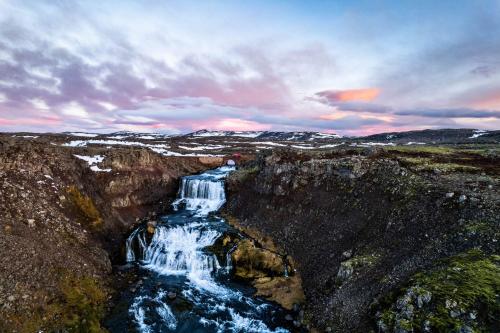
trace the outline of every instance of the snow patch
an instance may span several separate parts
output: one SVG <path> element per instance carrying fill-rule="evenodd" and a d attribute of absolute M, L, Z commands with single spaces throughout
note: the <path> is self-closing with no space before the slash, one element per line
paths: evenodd
<path fill-rule="evenodd" d="M 362 147 L 379 146 L 395 146 L 396 144 L 391 142 L 387 143 L 375 142 L 363 142 L 361 143 L 353 143 L 349 145 L 352 147 Z"/>
<path fill-rule="evenodd" d="M 27 138 L 31 138 L 35 139 L 39 137 L 40 136 L 25 135 L 12 135 L 12 137 L 16 137 Z"/>
<path fill-rule="evenodd" d="M 74 156 L 80 159 L 86 161 L 91 167 L 91 165 L 99 163 L 103 161 L 105 157 L 101 155 L 87 156 L 80 155 L 74 154 Z"/>
<path fill-rule="evenodd" d="M 340 143 L 338 144 L 328 144 L 319 146 L 318 148 L 333 148 L 341 145 L 345 143 Z"/>
<path fill-rule="evenodd" d="M 185 150 L 216 150 L 224 148 L 226 148 L 229 146 L 219 145 L 208 145 L 191 147 L 183 146 L 179 145 L 178 147 Z"/>
<path fill-rule="evenodd" d="M 93 133 L 77 132 L 71 132 L 67 134 L 78 137 L 96 137 L 100 134 Z"/>
<path fill-rule="evenodd" d="M 91 170 L 95 172 L 110 172 L 113 170 L 109 168 L 105 169 L 103 169 L 99 168 L 96 164 L 100 163 L 104 160 L 105 156 L 99 155 L 90 156 L 86 156 L 74 154 L 74 156 L 78 158 L 87 162 L 90 167 Z"/>
<path fill-rule="evenodd" d="M 337 138 L 341 138 L 341 136 L 337 134 L 321 133 L 317 133 L 312 135 L 310 140 L 313 139 L 328 139 Z"/>
<path fill-rule="evenodd" d="M 390 143 L 374 142 L 368 142 L 364 143 L 364 142 L 359 145 L 361 146 L 395 146 L 395 143 L 389 142 Z"/>
<path fill-rule="evenodd" d="M 310 146 L 295 145 L 291 145 L 291 147 L 298 149 L 313 149 L 316 147 Z"/>
<path fill-rule="evenodd" d="M 68 143 L 63 144 L 63 146 L 78 147 L 84 147 L 90 144 L 110 145 L 110 146 L 114 145 L 137 146 L 152 148 L 169 148 L 169 146 L 163 144 L 159 145 L 154 145 L 133 141 L 129 141 L 107 140 L 75 140 Z"/>
<path fill-rule="evenodd" d="M 488 133 L 488 131 L 482 130 L 475 130 L 473 135 L 468 138 L 470 139 L 474 139 L 479 137 Z"/>
<path fill-rule="evenodd" d="M 286 144 L 282 144 L 274 142 L 268 141 L 264 142 L 250 142 L 250 144 L 256 145 L 260 145 L 275 146 L 279 146 L 283 147 L 287 146 Z"/>
<path fill-rule="evenodd" d="M 172 151 L 162 148 L 149 148 L 153 151 L 162 155 L 166 156 L 187 157 L 222 157 L 226 155 L 214 154 L 205 154 L 191 153 L 185 154 Z"/>
<path fill-rule="evenodd" d="M 192 133 L 193 138 L 194 137 L 217 137 L 228 136 L 237 137 L 254 138 L 259 136 L 264 133 L 260 131 L 210 131 L 203 130 L 196 132 Z"/>
<path fill-rule="evenodd" d="M 255 138 L 264 133 L 262 132 L 234 132 L 232 136 L 242 137 L 249 138 Z"/>

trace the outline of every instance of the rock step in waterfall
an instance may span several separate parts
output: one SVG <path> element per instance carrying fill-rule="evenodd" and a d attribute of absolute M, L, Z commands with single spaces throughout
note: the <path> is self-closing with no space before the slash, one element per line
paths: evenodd
<path fill-rule="evenodd" d="M 228 232 L 229 227 L 226 222 L 215 214 L 225 202 L 224 179 L 235 167 L 225 166 L 199 175 L 183 177 L 181 183 L 177 200 L 173 203 L 174 213 L 164 217 L 155 229 L 152 237 L 143 226 L 133 231 L 126 242 L 127 262 L 135 263 L 151 277 L 133 296 L 128 312 L 130 324 L 128 330 L 147 333 L 161 332 L 288 332 L 280 323 L 281 309 L 270 303 L 251 297 L 251 291 L 241 286 L 236 286 L 231 280 L 231 259 L 230 252 L 234 250 L 235 244 L 220 258 L 207 250 Z M 169 297 L 169 292 L 177 297 Z"/>

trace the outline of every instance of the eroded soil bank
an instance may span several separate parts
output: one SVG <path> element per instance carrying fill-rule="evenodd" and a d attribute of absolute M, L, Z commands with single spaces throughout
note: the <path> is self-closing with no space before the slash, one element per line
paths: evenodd
<path fill-rule="evenodd" d="M 473 330 L 498 331 L 499 254 L 500 217 L 498 154 L 491 150 L 465 151 L 460 149 L 432 147 L 420 148 L 395 147 L 387 150 L 340 150 L 329 153 L 282 151 L 264 154 L 229 177 L 227 213 L 236 216 L 242 229 L 259 230 L 263 243 L 266 237 L 272 238 L 281 249 L 294 258 L 302 279 L 306 300 L 306 315 L 303 322 L 323 331 L 348 332 L 401 332 L 452 331 L 469 332 Z"/>

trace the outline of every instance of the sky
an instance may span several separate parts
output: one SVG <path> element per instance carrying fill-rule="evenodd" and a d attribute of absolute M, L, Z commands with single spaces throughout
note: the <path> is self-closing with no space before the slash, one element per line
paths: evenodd
<path fill-rule="evenodd" d="M 353 135 L 431 128 L 459 128 L 500 129 L 500 0 L 366 1 L 295 1 L 291 0 L 217 1 L 138 1 L 0 0 L 0 131 L 60 132 L 65 131 L 84 131 L 105 133 L 119 131 L 155 132 L 177 134 L 201 129 L 222 130 L 265 130 L 298 131 L 306 130 Z"/>

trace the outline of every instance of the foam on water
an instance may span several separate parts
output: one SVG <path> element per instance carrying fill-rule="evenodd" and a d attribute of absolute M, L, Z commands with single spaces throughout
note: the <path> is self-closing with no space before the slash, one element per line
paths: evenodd
<path fill-rule="evenodd" d="M 145 315 L 145 308 L 141 307 L 142 303 L 146 297 L 142 296 L 137 296 L 134 300 L 130 308 L 129 309 L 129 314 L 133 317 L 139 331 L 143 333 L 151 333 L 151 327 L 145 323 L 146 316 Z"/>
<path fill-rule="evenodd" d="M 163 323 L 171 330 L 175 329 L 177 325 L 177 321 L 170 308 L 167 304 L 161 300 L 165 298 L 167 294 L 167 292 L 166 291 L 160 290 L 154 300 L 158 302 L 159 306 L 155 308 L 157 312 L 161 318 Z"/>
<path fill-rule="evenodd" d="M 143 268 L 177 282 L 175 289 L 182 299 L 192 304 L 197 310 L 186 315 L 172 311 L 168 304 L 168 293 L 163 289 L 141 290 L 133 300 L 128 312 L 137 330 L 144 333 L 167 332 L 173 331 L 190 332 L 184 325 L 186 320 L 205 331 L 216 332 L 258 332 L 281 333 L 289 331 L 281 328 L 270 329 L 262 319 L 268 314 L 269 305 L 246 296 L 240 291 L 222 283 L 218 277 L 227 275 L 231 268 L 230 252 L 225 254 L 225 263 L 221 264 L 215 255 L 206 250 L 216 242 L 224 234 L 213 225 L 224 221 L 216 217 L 207 217 L 209 213 L 217 211 L 225 203 L 224 179 L 235 167 L 223 167 L 200 175 L 183 177 L 178 198 L 173 205 L 178 211 L 157 225 L 153 235 L 149 235 L 144 227 L 140 227 L 131 233 L 126 242 L 126 257 L 128 262 L 137 262 Z"/>

